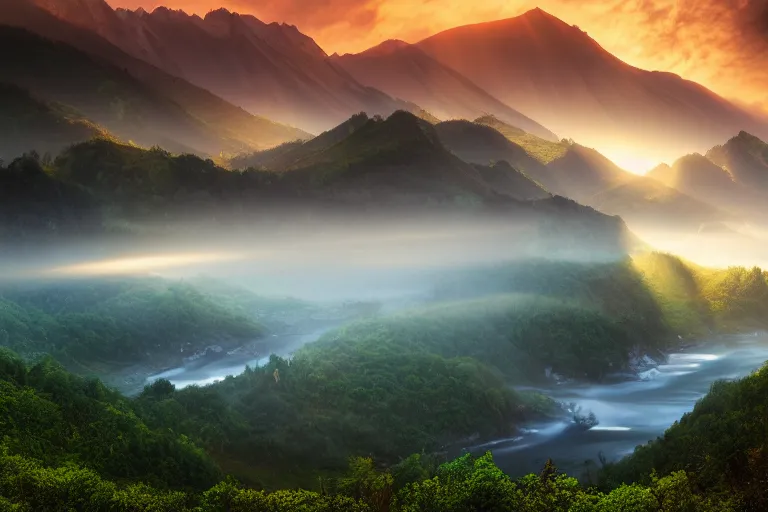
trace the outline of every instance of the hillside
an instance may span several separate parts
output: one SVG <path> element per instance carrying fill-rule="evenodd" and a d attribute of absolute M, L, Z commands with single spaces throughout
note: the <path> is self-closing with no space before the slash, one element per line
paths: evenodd
<path fill-rule="evenodd" d="M 500 194 L 522 201 L 538 200 L 551 197 L 551 195 L 539 184 L 524 173 L 514 168 L 507 162 L 502 160 L 485 166 L 477 164 L 473 165 L 478 171 L 485 182 L 489 184 L 494 190 Z"/>
<path fill-rule="evenodd" d="M 559 157 L 564 153 L 569 145 L 562 141 L 552 141 L 539 137 L 507 123 L 492 115 L 487 115 L 475 119 L 474 123 L 485 125 L 494 129 L 499 132 L 512 142 L 519 145 L 531 156 L 540 162 L 546 164 Z"/>
<path fill-rule="evenodd" d="M 584 32 L 539 9 L 535 9 L 515 18 L 454 28 L 427 38 L 415 45 L 435 59 L 467 77 L 496 98 L 538 121 L 563 137 L 574 138 L 589 146 L 599 148 L 613 158 L 668 161 L 679 156 L 681 151 L 703 151 L 734 133 L 746 129 L 764 133 L 768 129 L 748 114 L 701 86 L 669 73 L 651 72 L 629 66 L 602 48 Z"/>
<path fill-rule="evenodd" d="M 47 103 L 34 97 L 24 90 L 12 85 L 0 83 L 0 159 L 9 162 L 26 151 L 34 150 L 41 154 L 55 155 L 69 145 L 96 137 L 110 137 L 106 131 L 85 119 L 76 112 L 59 105 Z"/>
<path fill-rule="evenodd" d="M 11 83 L 36 85 L 31 90 L 47 100 L 69 100 L 60 102 L 75 107 L 91 120 L 97 122 L 125 140 L 148 140 L 146 146 L 161 145 L 170 148 L 187 148 L 203 154 L 217 155 L 222 152 L 233 154 L 241 151 L 271 147 L 287 141 L 309 138 L 308 133 L 249 114 L 209 92 L 129 55 L 95 33 L 65 22 L 26 0 L 9 0 L 0 7 L 0 24 L 24 28 L 46 39 L 63 43 L 47 43 L 48 50 L 24 61 L 22 54 L 6 56 L 18 60 L 14 64 L 21 72 Z M 3 27 L 4 48 L 22 42 L 17 38 L 24 37 L 25 52 L 34 52 L 43 40 L 34 40 L 29 34 Z M 108 113 L 110 109 L 124 108 L 129 104 L 134 118 L 141 118 L 141 123 L 131 125 L 124 120 Z M 78 95 L 71 91 L 85 76 L 89 78 L 86 89 Z M 60 89 L 58 81 L 44 81 L 52 73 L 62 81 Z M 72 65 L 74 72 L 63 72 L 67 67 Z M 87 87 L 97 88 L 89 96 Z M 104 89 L 106 84 L 112 84 L 113 90 Z M 101 124 L 96 117 L 109 121 Z"/>
<path fill-rule="evenodd" d="M 400 41 L 386 41 L 380 45 L 358 54 L 347 54 L 335 57 L 333 61 L 363 84 L 375 87 L 393 96 L 414 102 L 440 119 L 472 119 L 490 113 L 528 132 L 548 140 L 557 140 L 556 136 L 544 127 L 511 108 L 487 93 L 464 76 L 438 62 L 416 47 Z"/>
<path fill-rule="evenodd" d="M 253 114 L 260 115 L 317 133 L 337 124 L 358 111 L 387 115 L 399 108 L 411 108 L 407 103 L 396 101 L 380 91 L 361 85 L 347 74 L 329 63 L 325 54 L 311 39 L 292 26 L 274 23 L 266 24 L 250 15 L 241 15 L 222 9 L 211 11 L 203 18 L 160 7 L 149 13 L 141 9 L 134 11 L 122 9 L 114 12 L 103 0 L 91 0 L 87 9 L 80 9 L 78 0 L 53 1 L 37 0 L 38 5 L 77 27 L 99 32 L 102 37 L 128 54 L 170 74 L 205 89 Z"/>

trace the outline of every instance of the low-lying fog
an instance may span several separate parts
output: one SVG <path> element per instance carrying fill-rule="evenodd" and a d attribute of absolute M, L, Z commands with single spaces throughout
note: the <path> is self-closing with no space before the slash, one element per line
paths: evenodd
<path fill-rule="evenodd" d="M 260 295 L 300 298 L 315 301 L 376 300 L 394 308 L 427 299 L 434 284 L 453 268 L 532 257 L 593 259 L 603 261 L 614 256 L 596 250 L 591 254 L 556 254 L 543 249 L 537 231 L 529 225 L 492 222 L 381 223 L 369 226 L 351 219 L 346 223 L 293 226 L 286 222 L 272 227 L 267 224 L 233 231 L 204 230 L 171 239 L 154 239 L 137 244 L 85 241 L 3 262 L 0 279 L 57 279 L 100 276 L 153 274 L 174 279 L 204 275 L 242 286 Z M 564 469 L 576 470 L 587 459 L 595 459 L 600 452 L 610 459 L 626 454 L 636 445 L 660 435 L 668 425 L 691 409 L 715 379 L 741 377 L 759 366 L 768 356 L 764 338 L 741 338 L 710 348 L 708 352 L 674 357 L 650 381 L 598 386 L 569 386 L 547 392 L 558 399 L 577 402 L 597 413 L 601 428 L 572 435 L 563 433 L 563 424 L 544 425 L 519 438 L 476 447 L 495 450 L 500 466 L 514 475 L 540 469 L 544 455 L 558 453 Z M 677 255 L 706 266 L 752 265 L 768 266 L 768 232 L 749 225 L 705 226 L 696 234 L 637 228 L 633 231 L 654 247 Z M 181 387 L 191 384 L 207 384 L 244 370 L 246 364 L 265 364 L 264 356 L 239 360 L 235 357 L 194 368 L 175 368 L 153 376 L 149 380 L 165 377 Z M 279 355 L 286 355 L 320 336 L 325 329 L 314 332 L 292 333 L 280 339 Z"/>

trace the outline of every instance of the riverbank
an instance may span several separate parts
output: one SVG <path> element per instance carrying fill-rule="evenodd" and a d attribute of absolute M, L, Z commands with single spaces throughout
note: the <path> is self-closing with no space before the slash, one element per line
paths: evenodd
<path fill-rule="evenodd" d="M 745 376 L 760 367 L 768 358 L 768 335 L 764 332 L 757 335 L 727 335 L 691 343 L 683 350 L 668 354 L 666 361 L 657 367 L 658 373 L 646 380 L 632 380 L 603 384 L 572 383 L 535 389 L 562 403 L 576 403 L 586 412 L 594 412 L 599 422 L 598 426 L 582 431 L 568 428 L 568 422 L 559 421 L 530 425 L 517 436 L 463 447 L 462 449 L 477 454 L 490 448 L 499 467 L 513 477 L 539 471 L 548 458 L 552 458 L 558 468 L 574 475 L 588 475 L 600 466 L 601 462 L 610 462 L 632 453 L 635 447 L 656 438 L 684 414 L 692 409 L 698 399 L 705 395 L 713 382 L 723 379 L 730 380 Z"/>

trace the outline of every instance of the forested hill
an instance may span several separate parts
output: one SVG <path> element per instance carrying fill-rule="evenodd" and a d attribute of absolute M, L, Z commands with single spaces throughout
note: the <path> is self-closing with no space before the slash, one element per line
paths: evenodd
<path fill-rule="evenodd" d="M 415 222 L 423 216 L 443 218 L 446 225 L 459 218 L 521 227 L 520 247 L 554 254 L 620 256 L 637 243 L 620 218 L 607 216 L 562 197 L 549 197 L 542 190 L 534 201 L 510 197 L 509 180 L 499 174 L 510 173 L 509 179 L 528 180 L 510 167 L 476 168 L 451 155 L 435 138 L 432 127 L 403 111 L 386 120 L 369 120 L 363 133 L 356 133 L 339 143 L 346 147 L 318 153 L 304 160 L 308 166 L 284 171 L 251 168 L 233 172 L 190 154 L 174 155 L 159 148 L 147 150 L 101 138 L 72 146 L 54 158 L 43 158 L 32 152 L 0 167 L 3 200 L 0 204 L 0 228 L 5 239 L 18 242 L 27 239 L 50 239 L 121 232 L 138 233 L 148 226 L 164 226 L 168 235 L 176 235 L 176 225 L 246 225 L 264 217 L 318 219 L 335 215 L 380 221 Z M 350 154 L 360 159 L 349 162 Z"/>

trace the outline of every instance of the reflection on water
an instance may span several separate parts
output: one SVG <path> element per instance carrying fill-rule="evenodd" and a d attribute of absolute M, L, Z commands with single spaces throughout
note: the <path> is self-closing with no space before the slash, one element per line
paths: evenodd
<path fill-rule="evenodd" d="M 179 389 L 194 385 L 203 386 L 223 380 L 228 376 L 235 376 L 243 373 L 247 366 L 254 368 L 266 365 L 269 360 L 268 356 L 253 357 L 244 359 L 242 355 L 232 355 L 213 362 L 195 367 L 183 367 L 175 368 L 150 376 L 147 380 L 148 384 L 160 379 L 167 379 Z M 277 336 L 271 343 L 273 347 L 271 352 L 282 357 L 288 357 L 296 350 L 305 344 L 317 339 L 329 329 L 325 328 L 308 334 Z"/>
<path fill-rule="evenodd" d="M 597 461 L 601 453 L 609 462 L 631 453 L 635 447 L 659 436 L 672 424 L 693 407 L 697 400 L 705 395 L 714 381 L 734 379 L 747 375 L 761 366 L 768 358 L 768 338 L 753 336 L 738 337 L 708 344 L 705 349 L 700 347 L 693 353 L 672 354 L 652 380 L 624 382 L 606 385 L 577 385 L 541 390 L 559 401 L 579 403 L 583 411 L 594 411 L 600 423 L 597 427 L 581 432 L 567 431 L 565 422 L 543 426 L 523 432 L 522 438 L 505 440 L 495 443 L 472 447 L 470 451 L 475 453 L 491 450 L 498 465 L 513 477 L 540 471 L 547 459 L 551 458 L 560 469 L 578 475 L 585 467 L 586 460 Z"/>

